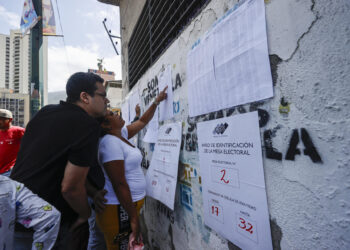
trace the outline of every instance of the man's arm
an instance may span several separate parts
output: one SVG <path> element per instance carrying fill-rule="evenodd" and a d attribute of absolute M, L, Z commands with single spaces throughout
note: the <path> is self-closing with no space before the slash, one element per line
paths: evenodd
<path fill-rule="evenodd" d="M 65 170 L 63 179 L 61 185 L 61 192 L 63 197 L 74 211 L 78 214 L 81 221 L 86 220 L 91 216 L 91 210 L 88 203 L 86 190 L 85 186 L 86 178 L 90 167 L 83 167 L 75 165 L 68 161 Z"/>

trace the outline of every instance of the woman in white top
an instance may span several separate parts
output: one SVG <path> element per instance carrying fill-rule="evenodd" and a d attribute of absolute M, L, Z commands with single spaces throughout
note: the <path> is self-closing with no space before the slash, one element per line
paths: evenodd
<path fill-rule="evenodd" d="M 127 244 L 127 237 L 131 229 L 136 243 L 143 242 L 140 233 L 139 216 L 139 212 L 143 204 L 144 198 L 146 194 L 146 182 L 141 167 L 142 156 L 140 150 L 131 144 L 128 140 L 138 133 L 141 129 L 145 127 L 152 118 L 158 104 L 166 98 L 166 87 L 156 98 L 152 105 L 148 109 L 141 117 L 140 119 L 127 126 L 124 126 L 125 122 L 119 115 L 110 112 L 105 116 L 101 126 L 105 134 L 100 140 L 99 145 L 98 160 L 105 176 L 105 184 L 104 189 L 108 191 L 105 197 L 107 200 L 106 207 L 103 212 L 97 215 L 96 219 L 97 223 L 104 235 L 106 243 L 108 249 L 115 249 L 124 248 L 121 246 Z M 129 221 L 125 220 L 125 211 L 129 217 Z"/>

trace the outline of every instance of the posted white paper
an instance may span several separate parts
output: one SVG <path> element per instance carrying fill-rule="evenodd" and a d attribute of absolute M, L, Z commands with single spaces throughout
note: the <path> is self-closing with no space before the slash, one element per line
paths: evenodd
<path fill-rule="evenodd" d="M 166 99 L 159 104 L 159 111 L 160 115 L 159 120 L 161 121 L 169 119 L 173 117 L 173 97 L 172 84 L 171 71 L 171 67 L 167 66 L 164 71 L 160 72 L 158 76 L 159 91 L 161 91 L 167 86 L 168 86 L 167 91 L 167 99 Z"/>
<path fill-rule="evenodd" d="M 152 119 L 148 124 L 146 128 L 147 128 L 147 130 L 145 136 L 143 137 L 143 141 L 149 143 L 155 143 L 157 142 L 158 130 L 159 126 L 158 121 L 159 121 L 158 117 L 159 107 L 157 107 L 155 111 L 154 115 Z M 148 109 L 151 104 L 152 106 L 152 103 L 150 103 L 148 107 Z"/>
<path fill-rule="evenodd" d="M 266 31 L 265 6 L 263 0 L 248 0 L 235 10 L 229 10 L 227 14 L 217 22 L 214 26 L 189 52 L 187 59 L 189 116 L 195 116 L 200 115 L 230 107 L 265 99 L 273 96 L 273 87 L 268 52 Z"/>
<path fill-rule="evenodd" d="M 146 175 L 146 189 L 147 195 L 157 199 L 171 209 L 174 210 L 174 204 L 178 170 L 178 165 L 181 141 L 182 133 L 182 128 L 181 123 L 173 123 L 164 125 L 159 129 L 157 141 L 150 165 Z"/>
<path fill-rule="evenodd" d="M 130 95 L 129 102 L 129 123 L 131 123 L 134 119 L 136 115 L 136 113 L 135 108 L 138 103 L 140 105 L 141 100 L 140 97 L 138 89 L 136 88 L 135 92 L 134 92 Z"/>
<path fill-rule="evenodd" d="M 197 123 L 200 166 L 202 181 L 204 216 L 205 223 L 214 230 L 239 247 L 243 249 L 272 250 L 272 244 L 263 168 L 258 116 L 257 111 L 230 117 L 204 122 Z"/>
<path fill-rule="evenodd" d="M 122 103 L 121 107 L 122 117 L 125 122 L 126 125 L 130 124 L 129 123 L 129 105 L 128 100 L 126 100 Z"/>

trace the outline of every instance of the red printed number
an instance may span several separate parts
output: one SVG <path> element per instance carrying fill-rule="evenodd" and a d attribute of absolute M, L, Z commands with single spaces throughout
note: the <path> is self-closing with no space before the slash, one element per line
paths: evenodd
<path fill-rule="evenodd" d="M 245 230 L 251 234 L 253 234 L 253 226 L 249 223 L 246 222 L 243 218 L 239 218 L 240 220 L 240 224 L 237 225 L 242 229 Z"/>
<path fill-rule="evenodd" d="M 220 171 L 222 174 L 223 172 L 223 174 L 220 180 L 227 184 L 229 183 L 229 180 L 225 180 L 224 178 L 226 173 L 226 170 L 224 169 Z"/>
<path fill-rule="evenodd" d="M 153 180 L 152 183 L 152 184 L 154 187 L 157 183 L 158 182 Z"/>
<path fill-rule="evenodd" d="M 217 217 L 218 215 L 219 211 L 218 207 L 214 206 L 212 206 L 212 214 L 216 214 Z"/>

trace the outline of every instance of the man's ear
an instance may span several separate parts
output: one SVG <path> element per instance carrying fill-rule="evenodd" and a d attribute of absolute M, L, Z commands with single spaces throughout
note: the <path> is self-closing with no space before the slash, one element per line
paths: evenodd
<path fill-rule="evenodd" d="M 11 123 L 13 119 L 14 118 L 9 118 L 9 123 Z"/>
<path fill-rule="evenodd" d="M 88 96 L 90 96 L 85 92 L 81 92 L 80 95 L 80 101 L 84 103 L 85 104 L 89 104 L 89 100 Z"/>

